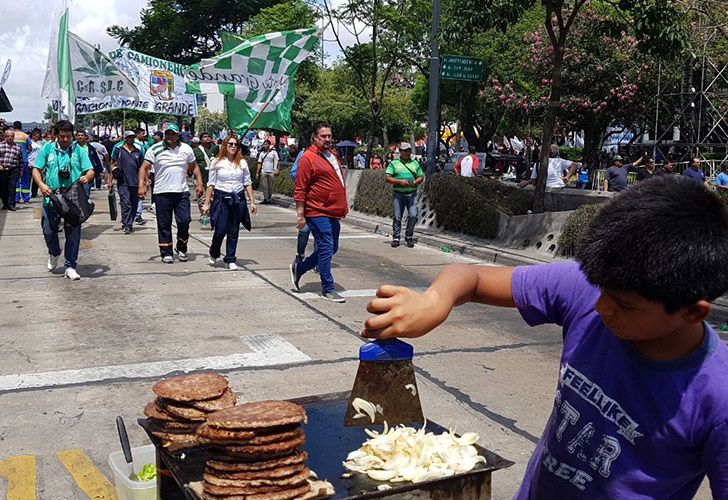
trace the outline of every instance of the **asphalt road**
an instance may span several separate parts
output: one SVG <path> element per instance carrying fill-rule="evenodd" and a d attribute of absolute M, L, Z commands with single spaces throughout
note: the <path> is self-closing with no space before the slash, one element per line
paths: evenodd
<path fill-rule="evenodd" d="M 0 338 L 0 499 L 11 492 L 36 491 L 39 499 L 111 498 L 104 477 L 113 481 L 107 458 L 119 448 L 114 421 L 118 414 L 125 418 L 134 447 L 146 442 L 143 432 L 134 423 L 152 397 L 151 386 L 159 377 L 178 370 L 215 369 L 224 374 L 241 401 L 289 398 L 350 390 L 356 371 L 360 328 L 367 315 L 364 306 L 378 286 L 387 283 L 423 288 L 446 263 L 475 261 L 422 246 L 392 249 L 384 237 L 345 226 L 333 269 L 337 285 L 348 297 L 346 304 L 335 304 L 318 299 L 318 277 L 313 274 L 303 277 L 301 294 L 292 292 L 287 268 L 295 252 L 294 213 L 288 209 L 261 205 L 251 233 L 241 234 L 238 251 L 240 270 L 235 272 L 207 266 L 207 251 L 212 234 L 193 221 L 189 262 L 164 265 L 158 256 L 154 215 L 145 213 L 150 223 L 125 236 L 116 222 L 110 222 L 104 193 L 94 192 L 98 210 L 84 227 L 78 270 L 84 279 L 74 283 L 64 278 L 61 269 L 49 274 L 45 268 L 47 254 L 40 230 L 39 203 L 23 206 L 16 213 L 0 212 L 0 276 L 2 328 Z M 558 327 L 528 328 L 516 311 L 469 304 L 456 310 L 445 325 L 424 338 L 413 341 L 419 389 L 426 417 L 446 427 L 480 433 L 480 444 L 516 464 L 493 475 L 494 499 L 511 498 L 517 489 L 527 461 L 551 411 L 561 343 Z"/>

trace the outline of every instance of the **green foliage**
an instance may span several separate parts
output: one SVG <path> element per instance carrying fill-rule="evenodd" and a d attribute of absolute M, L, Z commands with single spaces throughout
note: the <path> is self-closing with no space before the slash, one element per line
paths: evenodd
<path fill-rule="evenodd" d="M 581 206 L 572 212 L 568 217 L 563 227 L 558 239 L 558 245 L 560 253 L 566 256 L 573 256 L 587 227 L 594 219 L 600 210 L 602 205 L 596 204 L 589 204 Z"/>
<path fill-rule="evenodd" d="M 252 157 L 244 157 L 248 165 L 251 174 L 251 178 L 253 189 L 258 189 L 259 181 L 257 174 L 257 162 L 256 158 Z"/>
<path fill-rule="evenodd" d="M 353 209 L 360 212 L 383 217 L 393 218 L 392 197 L 392 185 L 386 182 L 386 173 L 382 170 L 362 170 L 354 201 Z"/>
<path fill-rule="evenodd" d="M 577 147 L 559 147 L 559 153 L 561 158 L 577 162 L 582 160 L 584 152 L 583 148 Z"/>
<path fill-rule="evenodd" d="M 277 4 L 275 0 L 150 0 L 148 6 L 141 11 L 141 24 L 133 28 L 116 25 L 107 28 L 107 33 L 112 37 L 118 39 L 121 44 L 137 51 L 160 58 L 184 64 L 190 64 L 198 62 L 203 58 L 212 56 L 221 50 L 221 32 L 239 33 L 245 26 L 249 19 L 262 9 Z"/>
<path fill-rule="evenodd" d="M 198 107 L 198 114 L 196 122 L 196 130 L 197 136 L 203 132 L 209 133 L 215 136 L 223 130 L 227 128 L 227 116 L 225 111 L 219 112 L 211 112 L 205 107 Z"/>
<path fill-rule="evenodd" d="M 275 179 L 273 189 L 274 193 L 284 195 L 290 197 L 294 197 L 294 192 L 295 182 L 291 179 L 290 174 L 290 167 L 280 169 L 280 173 Z"/>

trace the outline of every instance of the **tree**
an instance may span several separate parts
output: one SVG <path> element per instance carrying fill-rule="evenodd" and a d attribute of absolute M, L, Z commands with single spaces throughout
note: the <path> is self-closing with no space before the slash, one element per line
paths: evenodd
<path fill-rule="evenodd" d="M 206 132 L 216 136 L 221 132 L 227 128 L 227 116 L 225 112 L 211 112 L 205 107 L 200 107 L 198 110 L 197 120 L 199 133 Z"/>
<path fill-rule="evenodd" d="M 277 0 L 150 0 L 147 8 L 141 10 L 141 25 L 131 28 L 115 25 L 106 29 L 109 35 L 119 40 L 121 44 L 135 50 L 160 58 L 184 64 L 192 64 L 221 51 L 221 32 L 240 33 L 245 27 L 249 20 L 263 8 L 277 4 Z"/>

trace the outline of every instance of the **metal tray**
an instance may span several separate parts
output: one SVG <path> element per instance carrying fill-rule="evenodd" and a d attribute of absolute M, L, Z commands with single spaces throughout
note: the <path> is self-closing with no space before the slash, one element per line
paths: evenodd
<path fill-rule="evenodd" d="M 320 479 L 330 481 L 336 492 L 333 499 L 359 499 L 392 497 L 401 498 L 434 498 L 463 499 L 490 498 L 490 472 L 511 466 L 513 463 L 482 447 L 475 445 L 479 453 L 486 458 L 487 463 L 481 464 L 469 472 L 441 479 L 415 483 L 387 483 L 393 488 L 381 491 L 376 488 L 383 482 L 374 481 L 364 474 L 353 473 L 347 478 L 340 477 L 347 471 L 342 464 L 349 452 L 359 448 L 368 437 L 362 427 L 343 427 L 349 392 L 293 399 L 292 401 L 304 406 L 308 415 L 308 424 L 304 426 L 307 441 L 303 447 L 308 453 L 307 465 Z M 150 434 L 147 419 L 139 419 L 139 423 L 146 431 L 181 489 L 185 489 L 186 498 L 199 498 L 185 486 L 191 482 L 201 480 L 207 456 L 206 448 L 202 446 L 189 449 L 170 452 L 162 448 L 157 438 Z M 439 425 L 428 421 L 427 430 L 438 433 L 446 430 Z"/>

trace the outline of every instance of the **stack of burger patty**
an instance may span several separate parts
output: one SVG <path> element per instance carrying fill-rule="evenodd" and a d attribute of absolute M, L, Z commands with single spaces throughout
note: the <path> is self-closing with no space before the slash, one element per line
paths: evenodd
<path fill-rule="evenodd" d="M 310 472 L 305 463 L 308 454 L 298 448 L 306 441 L 300 424 L 307 422 L 305 410 L 299 404 L 283 401 L 262 401 L 242 405 L 209 414 L 206 422 L 197 428 L 198 441 L 209 446 L 209 455 L 204 474 L 203 492 L 206 499 L 284 500 L 302 497 L 312 491 L 308 479 Z"/>
<path fill-rule="evenodd" d="M 235 394 L 229 389 L 227 380 L 222 376 L 212 373 L 200 373 L 164 379 L 154 385 L 153 390 L 158 397 L 146 405 L 143 413 L 149 418 L 152 434 L 159 438 L 163 446 L 173 450 L 195 446 L 198 444 L 195 431 L 205 420 L 207 415 L 218 410 L 234 407 L 236 400 Z"/>

